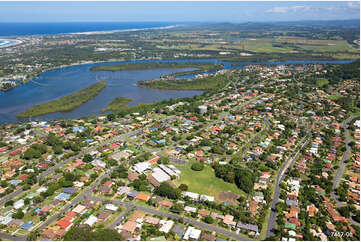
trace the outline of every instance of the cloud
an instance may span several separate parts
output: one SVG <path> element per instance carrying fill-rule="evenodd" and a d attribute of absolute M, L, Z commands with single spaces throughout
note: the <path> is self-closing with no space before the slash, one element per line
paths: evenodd
<path fill-rule="evenodd" d="M 282 15 L 298 13 L 299 14 L 307 14 L 309 15 L 314 14 L 312 15 L 319 14 L 348 14 L 346 13 L 354 14 L 359 12 L 360 10 L 360 3 L 358 2 L 347 2 L 340 4 L 331 4 L 327 6 L 323 5 L 300 5 L 285 7 L 279 7 L 281 6 L 274 7 L 265 11 L 266 13 L 275 14 L 284 14 Z"/>
<path fill-rule="evenodd" d="M 352 8 L 360 8 L 360 3 L 358 2 L 348 2 L 347 5 L 347 7 Z"/>
<path fill-rule="evenodd" d="M 267 13 L 287 13 L 287 11 L 288 7 L 273 7 L 275 8 L 269 9 L 265 12 Z"/>
<path fill-rule="evenodd" d="M 302 10 L 308 10 L 309 8 L 308 6 L 298 5 L 299 6 L 283 7 L 274 7 L 270 9 L 267 10 L 266 13 L 282 13 L 280 14 L 294 12 Z"/>

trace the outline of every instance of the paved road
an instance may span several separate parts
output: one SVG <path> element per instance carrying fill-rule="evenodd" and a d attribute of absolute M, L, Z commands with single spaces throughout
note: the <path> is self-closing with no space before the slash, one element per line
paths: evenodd
<path fill-rule="evenodd" d="M 341 160 L 340 165 L 334 177 L 333 184 L 333 190 L 331 193 L 331 197 L 336 203 L 336 207 L 341 207 L 347 205 L 347 203 L 339 200 L 337 195 L 335 193 L 335 189 L 337 189 L 342 179 L 342 175 L 343 175 L 346 164 L 345 161 L 348 160 L 351 155 L 351 149 L 348 143 L 352 140 L 349 133 L 349 130 L 347 129 L 348 125 L 356 116 L 352 116 L 347 119 L 343 122 L 342 126 L 344 130 L 345 138 L 346 151 L 345 151 Z M 360 223 L 356 222 L 351 218 L 348 220 L 355 225 L 360 227 Z"/>
<path fill-rule="evenodd" d="M 289 167 L 293 165 L 297 158 L 301 150 L 309 143 L 310 139 L 308 136 L 305 136 L 292 153 L 282 167 L 280 172 L 278 174 L 276 180 L 277 178 L 271 209 L 271 211 L 267 226 L 266 237 L 267 238 L 274 235 L 273 231 L 274 231 L 276 217 L 277 217 L 276 209 L 276 205 L 278 202 L 280 194 L 280 184 L 284 178 L 286 172 Z"/>
<path fill-rule="evenodd" d="M 25 241 L 27 237 L 23 236 L 15 236 L 4 233 L 0 233 L 0 238 L 11 241 Z"/>
<path fill-rule="evenodd" d="M 109 229 L 113 229 L 119 224 L 123 221 L 123 215 L 125 218 L 125 216 L 132 208 L 132 206 L 130 206 L 126 207 L 126 210 L 114 221 L 109 225 Z"/>
<path fill-rule="evenodd" d="M 113 170 L 115 168 L 111 168 L 105 173 L 96 180 L 94 184 L 90 185 L 91 186 L 84 191 L 74 200 L 64 208 L 47 220 L 36 229 L 40 230 L 45 229 L 47 226 L 60 218 L 62 214 L 66 213 L 67 212 L 81 201 L 86 198 L 90 196 L 91 192 L 93 187 L 95 187 L 100 184 L 101 180 L 104 178 L 109 176 Z"/>
<path fill-rule="evenodd" d="M 252 143 L 253 143 L 267 128 L 268 130 L 271 125 L 268 119 L 265 119 L 265 127 L 249 140 L 246 144 L 242 146 L 240 151 L 237 154 L 236 153 L 237 157 L 245 152 L 245 149 Z M 229 161 L 234 155 L 227 157 L 227 161 Z"/>
<path fill-rule="evenodd" d="M 101 143 L 96 146 L 80 151 L 77 155 L 71 157 L 59 163 L 54 166 L 49 168 L 45 171 L 40 174 L 37 179 L 38 182 L 52 173 L 57 169 L 65 165 L 72 160 L 80 157 L 87 153 L 88 153 L 95 150 L 101 146 L 102 146 L 125 139 L 125 138 L 130 136 L 136 133 L 139 130 L 135 130 L 121 135 L 120 136 L 116 136 L 106 141 Z M 0 205 L 1 205 L 14 198 L 24 191 L 23 190 L 22 188 L 18 188 L 12 193 L 7 195 L 0 199 Z"/>
<path fill-rule="evenodd" d="M 333 184 L 333 190 L 338 188 L 339 185 L 343 175 L 346 164 L 345 161 L 348 160 L 351 154 L 351 149 L 349 145 L 348 144 L 351 140 L 350 136 L 349 131 L 347 128 L 348 124 L 352 121 L 352 119 L 356 118 L 356 116 L 351 116 L 353 117 L 350 117 L 343 122 L 342 126 L 344 130 L 345 136 L 345 140 L 346 150 L 343 155 L 340 165 L 334 177 Z"/>
<path fill-rule="evenodd" d="M 84 152 L 80 152 L 78 155 L 71 157 L 59 163 L 54 166 L 49 168 L 40 174 L 37 178 L 37 182 L 39 182 L 41 179 L 46 177 L 52 173 L 57 169 L 65 165 L 72 160 L 77 158 L 83 155 Z M 24 191 L 23 190 L 21 186 L 20 188 L 16 189 L 13 193 L 9 194 L 1 199 L 0 201 L 0 205 L 1 205 L 14 198 Z"/>
<path fill-rule="evenodd" d="M 242 236 L 234 232 L 233 232 L 211 225 L 191 219 L 165 212 L 142 206 L 119 201 L 120 200 L 114 200 L 97 197 L 93 196 L 88 196 L 92 200 L 99 201 L 112 203 L 116 205 L 119 205 L 127 207 L 132 207 L 138 210 L 140 210 L 153 214 L 169 218 L 176 220 L 182 218 L 183 218 L 184 222 L 188 223 L 201 228 L 206 229 L 210 231 L 214 231 L 217 233 L 222 234 L 228 236 L 237 240 L 248 241 L 249 239 Z"/>
<path fill-rule="evenodd" d="M 47 136 L 47 134 L 39 130 L 35 129 L 34 132 L 35 134 L 41 136 L 43 138 Z"/>
<path fill-rule="evenodd" d="M 43 178 L 47 177 L 49 175 L 57 169 L 65 165 L 72 160 L 80 157 L 89 152 L 96 150 L 98 147 L 113 143 L 124 139 L 134 134 L 140 130 L 135 130 L 112 138 L 95 146 L 81 151 L 76 155 L 69 158 L 59 163 L 43 172 L 38 176 L 37 180 L 38 182 Z M 85 198 L 91 193 L 91 189 L 99 184 L 104 177 L 111 175 L 109 174 L 113 171 L 113 167 L 97 179 L 96 183 L 91 186 L 74 200 L 70 204 L 39 226 L 40 227 L 36 228 L 40 230 L 45 228 L 56 220 L 64 213 L 71 209 L 74 205 L 78 204 L 81 200 Z M 13 192 L 3 197 L 0 201 L 0 205 L 1 205 L 14 198 L 23 192 L 23 188 L 19 188 Z M 6 234 L 2 234 L 4 239 L 15 240 L 26 240 L 26 237 L 21 237 L 13 236 Z"/>
<path fill-rule="evenodd" d="M 22 193 L 24 191 L 22 190 L 24 189 L 20 188 L 11 193 L 7 195 L 2 198 L 1 197 L 0 204 L 1 205 L 2 205 L 6 203 L 7 201 L 11 200 L 15 197 Z"/>

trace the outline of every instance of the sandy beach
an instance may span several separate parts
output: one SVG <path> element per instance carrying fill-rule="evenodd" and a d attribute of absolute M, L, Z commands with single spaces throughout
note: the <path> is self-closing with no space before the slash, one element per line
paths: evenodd
<path fill-rule="evenodd" d="M 0 48 L 4 48 L 20 44 L 21 43 L 23 42 L 21 40 L 11 39 L 0 39 Z"/>

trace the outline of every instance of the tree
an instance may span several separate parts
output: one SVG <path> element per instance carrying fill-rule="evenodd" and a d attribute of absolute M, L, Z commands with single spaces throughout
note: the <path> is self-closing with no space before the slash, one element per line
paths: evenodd
<path fill-rule="evenodd" d="M 64 237 L 64 241 L 86 241 L 84 240 L 91 241 L 122 241 L 123 239 L 121 235 L 115 230 L 113 229 L 101 228 L 97 229 L 93 232 L 91 228 L 89 226 L 83 227 L 74 226 L 66 233 Z"/>
<path fill-rule="evenodd" d="M 216 177 L 220 178 L 227 182 L 232 183 L 234 182 L 235 178 L 235 169 L 228 165 L 224 165 L 216 164 L 212 167 L 214 168 Z"/>
<path fill-rule="evenodd" d="M 38 230 L 34 230 L 36 231 L 31 231 L 26 240 L 29 241 L 36 241 L 39 235 L 40 235 Z"/>
<path fill-rule="evenodd" d="M 211 224 L 214 222 L 214 219 L 210 216 L 209 215 L 205 217 L 204 220 L 206 223 Z"/>
<path fill-rule="evenodd" d="M 167 157 L 160 157 L 157 162 L 159 164 L 169 164 L 169 158 Z"/>
<path fill-rule="evenodd" d="M 74 181 L 75 179 L 75 175 L 72 173 L 68 172 L 67 171 L 64 175 L 66 181 Z"/>
<path fill-rule="evenodd" d="M 83 161 L 87 163 L 91 162 L 94 158 L 92 158 L 94 157 L 89 154 L 85 154 L 83 158 Z"/>
<path fill-rule="evenodd" d="M 200 171 L 204 169 L 204 164 L 200 162 L 196 163 L 193 163 L 191 167 L 192 170 L 196 171 Z"/>
<path fill-rule="evenodd" d="M 62 146 L 63 144 L 63 142 L 53 133 L 48 133 L 50 134 L 46 137 L 45 142 L 45 144 L 53 147 L 56 146 Z"/>
<path fill-rule="evenodd" d="M 63 149 L 62 146 L 58 145 L 54 146 L 53 147 L 53 152 L 56 154 L 62 154 L 63 153 Z"/>
<path fill-rule="evenodd" d="M 17 219 L 21 219 L 25 216 L 24 215 L 23 211 L 19 209 L 18 211 L 17 209 L 17 212 L 13 214 L 13 218 Z"/>
<path fill-rule="evenodd" d="M 348 206 L 346 206 L 338 208 L 338 210 L 342 216 L 346 217 L 347 218 L 351 217 L 350 216 L 350 211 Z"/>
<path fill-rule="evenodd" d="M 39 151 L 34 149 L 30 147 L 31 148 L 28 148 L 25 152 L 24 151 L 23 158 L 27 160 L 34 158 L 39 158 L 41 157 L 41 153 Z"/>
<path fill-rule="evenodd" d="M 107 115 L 107 120 L 110 121 L 114 121 L 115 119 L 115 114 L 112 113 Z"/>
<path fill-rule="evenodd" d="M 30 147 L 33 149 L 38 151 L 42 154 L 46 153 L 47 151 L 47 146 L 45 144 L 39 143 L 34 143 L 36 144 L 32 144 Z"/>
<path fill-rule="evenodd" d="M 6 208 L 8 206 L 13 206 L 14 202 L 13 200 L 10 200 L 8 201 L 4 204 Z"/>
<path fill-rule="evenodd" d="M 169 198 L 170 199 L 179 199 L 181 194 L 179 189 L 175 189 L 172 187 L 167 183 L 161 183 L 159 187 L 156 188 L 154 193 L 157 195 L 158 195 Z"/>
<path fill-rule="evenodd" d="M 185 184 L 180 184 L 180 186 L 178 188 L 182 191 L 187 191 L 188 190 L 188 186 Z"/>
<path fill-rule="evenodd" d="M 174 203 L 170 209 L 170 211 L 178 214 L 182 212 L 184 208 L 183 205 L 179 203 L 175 203 L 175 205 Z"/>
<path fill-rule="evenodd" d="M 253 175 L 250 171 L 246 170 L 238 170 L 235 177 L 235 182 L 238 187 L 242 190 L 247 193 L 249 193 L 252 191 L 253 187 L 253 179 L 254 179 Z"/>
<path fill-rule="evenodd" d="M 25 206 L 26 205 L 29 205 L 31 200 L 28 198 L 27 197 L 24 201 Z"/>
<path fill-rule="evenodd" d="M 147 191 L 148 189 L 148 185 L 149 185 L 148 181 L 144 179 L 140 179 L 140 176 L 139 179 L 134 180 L 133 182 L 128 185 L 134 187 L 135 190 L 140 191 Z"/>

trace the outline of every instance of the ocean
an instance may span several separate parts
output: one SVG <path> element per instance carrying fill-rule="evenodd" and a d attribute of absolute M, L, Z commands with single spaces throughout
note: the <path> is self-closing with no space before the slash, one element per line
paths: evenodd
<path fill-rule="evenodd" d="M 159 27 L 163 27 L 175 25 L 184 24 L 185 23 L 173 22 L 74 22 L 32 23 L 6 23 L 2 22 L 4 23 L 0 23 L 0 36 L 5 37 L 14 36 L 37 35 L 50 34 L 73 33 L 83 32 L 106 31 L 118 30 L 133 29 L 154 28 Z"/>

